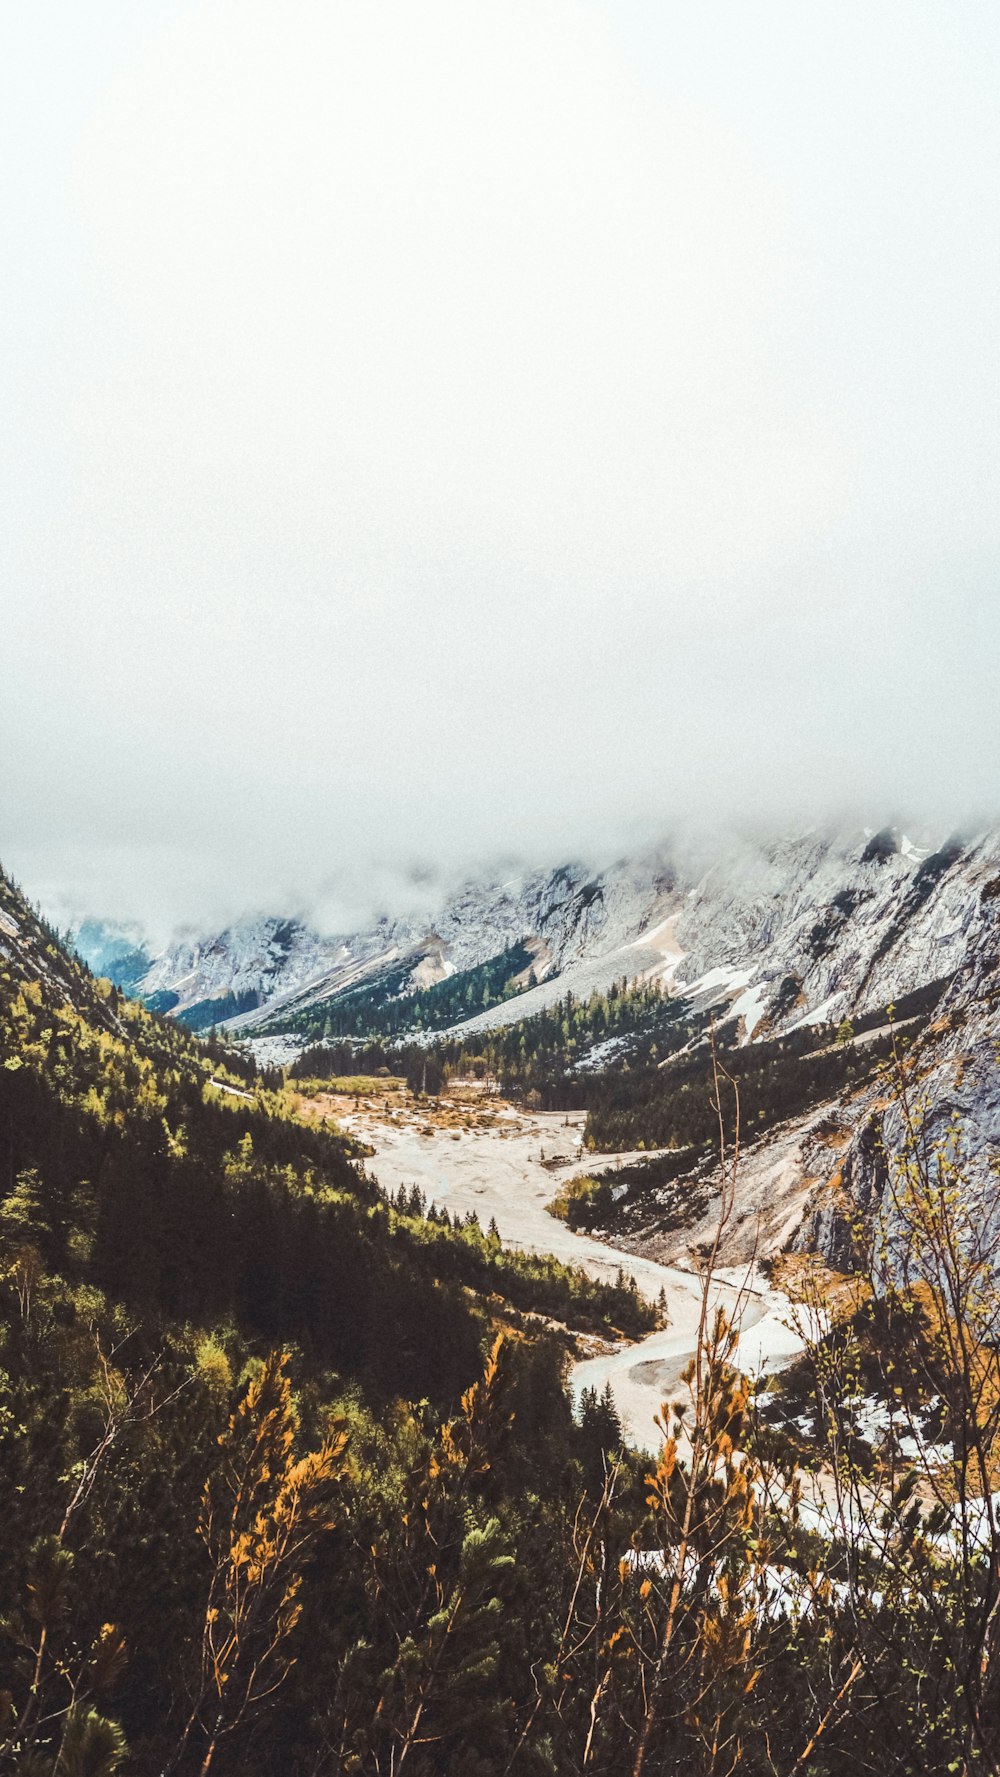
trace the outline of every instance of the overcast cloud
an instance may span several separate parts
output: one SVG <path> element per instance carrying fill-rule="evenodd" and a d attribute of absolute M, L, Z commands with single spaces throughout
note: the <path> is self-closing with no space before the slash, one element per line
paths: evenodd
<path fill-rule="evenodd" d="M 10 302 L 2 343 L 4 385 L 0 858 L 46 902 L 167 922 L 305 905 L 420 864 L 450 869 L 499 854 L 544 858 L 630 843 L 690 816 L 799 818 L 835 807 L 959 819 L 1000 805 L 998 412 L 1000 15 L 993 0 L 767 0 L 767 4 L 557 0 L 143 0 L 40 1 L 8 18 L 2 68 L 4 231 Z"/>

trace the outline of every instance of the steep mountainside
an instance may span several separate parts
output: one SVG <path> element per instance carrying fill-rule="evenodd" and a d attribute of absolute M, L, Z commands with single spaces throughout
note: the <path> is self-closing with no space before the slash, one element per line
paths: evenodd
<path fill-rule="evenodd" d="M 443 900 L 433 920 L 384 916 L 364 931 L 323 937 L 298 920 L 265 918 L 243 922 L 214 936 L 182 938 L 152 961 L 136 989 L 160 1009 L 198 1024 L 236 1020 L 246 1029 L 282 1023 L 304 1009 L 337 998 L 392 972 L 400 978 L 397 992 L 423 988 L 486 962 L 525 940 L 534 952 L 533 978 L 541 983 L 571 966 L 597 968 L 608 981 L 628 966 L 615 952 L 636 937 L 671 880 L 669 863 L 653 858 L 594 877 L 578 864 L 501 882 L 469 883 Z M 107 959 L 106 928 L 91 920 L 78 929 L 76 941 L 82 955 L 97 968 Z"/>
<path fill-rule="evenodd" d="M 403 1002 L 392 1029 L 405 1031 L 405 998 L 449 977 L 494 963 L 511 947 L 528 943 L 534 962 L 496 1004 L 469 994 L 456 1022 L 474 1031 L 526 1017 L 571 991 L 579 997 L 623 977 L 662 981 L 672 992 L 742 1018 L 746 1038 L 864 1013 L 958 970 L 983 927 L 981 889 L 997 872 L 1000 842 L 996 833 L 967 840 L 947 838 L 923 852 L 894 832 L 842 834 L 818 831 L 778 838 L 729 840 L 703 849 L 697 864 L 680 847 L 668 847 L 595 873 L 575 865 L 499 883 L 470 883 L 444 900 L 433 919 L 382 918 L 367 930 L 323 938 L 300 921 L 272 918 L 243 922 L 213 937 L 180 940 L 127 982 L 95 923 L 80 928 L 76 942 L 87 960 L 196 1027 L 230 1023 L 242 1030 L 299 1030 L 303 1040 L 323 1033 L 314 1011 L 374 987 L 376 1003 Z M 442 1028 L 423 1008 L 413 1026 Z"/>
<path fill-rule="evenodd" d="M 552 1523 L 525 1530 L 544 1488 L 568 1530 L 592 1440 L 574 1424 L 562 1381 L 569 1335 L 550 1332 L 556 1320 L 587 1333 L 642 1333 L 656 1324 L 656 1310 L 624 1282 L 597 1281 L 541 1254 L 510 1251 L 477 1222 L 389 1201 L 362 1168 L 352 1139 L 306 1118 L 284 1083 L 217 1039 L 208 1043 L 90 974 L 0 873 L 0 1770 L 49 1777 L 110 1773 L 123 1766 L 143 1776 L 317 1771 L 328 1742 L 331 1673 L 347 1662 L 358 1697 L 350 1744 L 369 1731 L 400 1645 L 399 1618 L 383 1601 L 405 1597 L 404 1572 L 430 1576 L 402 1637 L 407 1649 L 427 1621 L 429 1658 L 436 1658 L 442 1562 L 448 1594 L 468 1577 L 467 1549 L 497 1536 L 495 1505 L 476 1506 L 478 1477 L 501 1473 L 483 1441 L 482 1392 L 505 1370 L 501 1432 L 517 1426 L 502 1492 L 530 1572 L 553 1560 Z M 445 1548 L 434 1488 L 449 1468 L 476 1477 L 455 1491 L 454 1556 Z M 400 1545 L 399 1576 L 372 1569 L 381 1548 L 427 1524 L 418 1562 Z M 206 1682 L 205 1652 L 223 1623 L 228 1653 Z M 393 1733 L 385 1733 L 373 1772 L 396 1759 Z M 327 1558 L 314 1569 L 308 1555 L 322 1539 Z"/>
<path fill-rule="evenodd" d="M 981 890 L 997 868 L 1000 844 L 995 834 L 965 844 L 952 838 L 926 854 L 899 848 L 892 835 L 859 836 L 846 844 L 819 833 L 731 854 L 711 869 L 696 887 L 676 924 L 677 940 L 685 954 L 675 978 L 689 993 L 713 986 L 713 971 L 731 971 L 727 987 L 740 987 L 739 1009 L 754 1033 L 861 1014 L 956 971 L 982 923 Z"/>
<path fill-rule="evenodd" d="M 883 1101 L 879 1072 L 892 1048 L 885 1008 L 899 1004 L 913 1082 L 930 1105 L 933 1131 L 958 1116 L 974 1174 L 981 1180 L 985 1226 L 996 1218 L 994 1165 L 1000 1148 L 1000 934 L 1000 834 L 941 837 L 919 849 L 897 831 L 842 833 L 818 830 L 766 839 L 730 838 L 699 853 L 672 846 L 595 873 L 578 866 L 488 885 L 471 883 L 443 902 L 434 920 L 383 920 L 367 931 L 325 941 L 297 922 L 266 920 L 237 926 L 213 939 L 173 947 L 151 965 L 140 983 L 144 995 L 199 1025 L 228 1020 L 268 1058 L 286 1059 L 309 1041 L 451 1040 L 470 1054 L 510 1028 L 510 1041 L 487 1060 L 554 1109 L 565 1103 L 587 1108 L 597 1149 L 691 1141 L 691 1105 L 708 1101 L 698 1049 L 711 1010 L 723 1041 L 762 1050 L 760 1066 L 744 1068 L 746 1235 L 734 1235 L 734 1253 L 762 1233 L 769 1251 L 790 1242 L 842 1257 L 850 1202 L 875 1206 L 885 1186 L 886 1158 L 904 1139 L 899 1107 Z M 695 1246 L 711 1209 L 710 1160 L 695 1140 L 696 1192 L 690 1194 L 683 1166 L 670 1160 L 663 1182 L 643 1171 L 619 1209 L 618 1228 L 670 1254 Z M 586 1038 L 586 1019 L 567 1051 L 558 1032 L 571 993 L 577 1008 L 624 977 L 666 990 L 678 1013 L 632 1002 Z"/>
<path fill-rule="evenodd" d="M 656 1033 L 661 1060 L 651 1059 L 648 1038 L 635 1037 L 599 1057 L 604 1072 L 582 1088 L 598 1150 L 633 1145 L 680 1147 L 615 1177 L 615 1235 L 664 1260 L 689 1256 L 712 1234 L 719 1185 L 708 1118 L 712 1087 L 704 1032 L 696 1017 L 713 1006 L 725 1066 L 740 1082 L 743 1147 L 736 1214 L 726 1239 L 728 1261 L 773 1254 L 791 1245 L 850 1267 L 850 1225 L 857 1207 L 873 1214 L 884 1204 L 894 1162 L 918 1129 L 929 1150 L 953 1133 L 984 1240 L 1000 1237 L 1000 845 L 993 833 L 964 844 L 953 840 L 923 854 L 879 834 L 844 846 L 816 834 L 724 858 L 688 893 L 672 929 L 682 956 L 668 967 L 672 992 L 687 997 L 676 1054 L 669 1027 Z"/>
<path fill-rule="evenodd" d="M 113 1028 L 117 1022 L 113 1003 L 118 1000 L 100 991 L 89 972 L 67 953 L 57 934 L 8 878 L 0 870 L 0 978 L 10 990 L 27 991 L 36 1001 L 54 1004 L 69 1003 L 96 1026 L 103 1029 Z"/>

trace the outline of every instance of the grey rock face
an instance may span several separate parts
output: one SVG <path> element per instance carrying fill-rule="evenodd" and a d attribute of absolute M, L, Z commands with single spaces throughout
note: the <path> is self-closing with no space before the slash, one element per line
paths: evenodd
<path fill-rule="evenodd" d="M 950 840 L 925 857 L 889 847 L 888 838 L 873 846 L 872 835 L 842 836 L 816 833 L 734 851 L 706 873 L 677 924 L 677 938 L 687 954 L 677 982 L 689 982 L 719 964 L 754 967 L 756 979 L 766 986 L 773 1028 L 786 1028 L 823 1011 L 827 1019 L 862 1014 L 955 971 L 965 959 L 972 933 L 979 927 L 978 893 L 981 882 L 998 863 L 996 836 L 964 847 Z M 781 982 L 795 983 L 795 999 L 782 1011 Z"/>
<path fill-rule="evenodd" d="M 994 845 L 985 843 L 972 851 L 950 883 L 938 891 L 941 905 L 926 915 L 933 940 L 925 952 L 930 962 L 939 954 L 932 942 L 948 921 L 961 932 L 963 953 L 930 1026 L 907 1059 L 905 1106 L 898 1086 L 891 1085 L 856 1111 L 856 1132 L 843 1166 L 843 1180 L 849 1199 L 867 1218 L 882 1216 L 890 1230 L 895 1216 L 887 1185 L 902 1156 L 912 1150 L 915 1136 L 932 1169 L 936 1151 L 947 1152 L 957 1162 L 979 1240 L 1000 1257 L 1000 880 Z M 844 1220 L 831 1208 L 808 1237 L 833 1263 L 844 1257 Z"/>
<path fill-rule="evenodd" d="M 243 921 L 218 934 L 182 937 L 152 961 L 140 983 L 141 992 L 176 995 L 176 1011 L 234 993 L 258 1002 L 232 1024 L 249 1032 L 276 1013 L 322 1002 L 388 968 L 424 984 L 483 962 L 522 939 L 534 942 L 537 986 L 469 1021 L 470 1028 L 524 1017 L 568 991 L 584 995 L 623 976 L 662 980 L 669 990 L 736 1020 L 745 1040 L 870 1013 L 932 982 L 947 983 L 933 1024 L 914 1053 L 912 1077 L 934 1134 L 958 1120 L 986 1226 L 1000 1230 L 996 1164 L 1000 1136 L 1000 832 L 960 839 L 941 834 L 918 848 L 897 832 L 841 832 L 816 828 L 805 832 L 661 847 L 596 871 L 580 863 L 498 879 L 470 881 L 418 916 L 377 919 L 363 930 L 324 936 L 298 920 L 271 917 Z M 799 1242 L 819 1248 L 835 1263 L 848 1256 L 852 1205 L 874 1214 L 885 1192 L 887 1159 L 905 1142 L 900 1110 L 870 1094 L 849 1107 L 850 1141 L 837 1168 L 838 1192 L 803 1197 Z"/>
<path fill-rule="evenodd" d="M 965 844 L 947 840 L 925 855 L 896 835 L 840 834 L 817 829 L 803 834 L 718 841 L 695 867 L 684 849 L 667 846 L 596 872 L 576 863 L 503 881 L 469 881 L 429 915 L 378 920 L 364 930 L 323 936 L 300 921 L 270 917 L 244 921 L 218 934 L 182 937 L 153 960 L 140 985 L 143 993 L 174 992 L 180 1009 L 201 1000 L 254 991 L 261 1003 L 248 1022 L 259 1022 L 276 1004 L 320 1000 L 372 971 L 437 951 L 443 972 L 470 968 L 524 938 L 538 940 L 541 1002 L 615 974 L 668 975 L 674 991 L 693 990 L 725 1007 L 749 981 L 759 995 L 762 1015 L 756 1035 L 810 1020 L 860 1014 L 962 967 L 983 923 L 980 889 L 1000 868 L 1000 835 Z M 642 941 L 670 919 L 670 945 Z M 520 1017 L 527 1006 L 516 999 L 498 1016 Z"/>

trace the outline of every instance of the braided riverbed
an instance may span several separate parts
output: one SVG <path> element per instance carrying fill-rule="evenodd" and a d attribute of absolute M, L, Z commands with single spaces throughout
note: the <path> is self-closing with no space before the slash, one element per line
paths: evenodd
<path fill-rule="evenodd" d="M 660 1437 L 655 1421 L 663 1400 L 677 1392 L 678 1380 L 695 1347 L 701 1303 L 701 1282 L 694 1271 L 632 1254 L 587 1234 L 575 1233 L 546 1210 L 561 1180 L 586 1167 L 587 1157 L 580 1148 L 584 1113 L 523 1113 L 509 1106 L 498 1107 L 480 1127 L 474 1119 L 442 1123 L 418 1112 L 375 1102 L 339 1117 L 340 1123 L 375 1150 L 365 1166 L 388 1192 L 416 1184 L 431 1201 L 462 1217 L 473 1209 L 485 1228 L 493 1217 L 505 1245 L 552 1254 L 598 1278 L 612 1282 L 621 1267 L 653 1301 L 664 1291 L 670 1324 L 639 1341 L 618 1344 L 574 1364 L 570 1381 L 576 1399 L 584 1388 L 610 1386 L 624 1427 L 637 1446 L 655 1451 Z M 749 1374 L 782 1367 L 802 1348 L 785 1295 L 769 1286 L 754 1266 L 727 1269 L 717 1274 L 712 1296 L 731 1313 L 739 1311 L 741 1330 L 737 1361 Z M 616 1156 L 601 1156 L 601 1165 L 613 1163 Z"/>

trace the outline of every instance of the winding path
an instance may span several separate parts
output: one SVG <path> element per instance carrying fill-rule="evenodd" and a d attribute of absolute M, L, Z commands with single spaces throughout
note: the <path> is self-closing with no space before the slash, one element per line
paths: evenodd
<path fill-rule="evenodd" d="M 583 1113 L 523 1114 L 507 1107 L 493 1115 L 488 1127 L 443 1128 L 415 1116 L 368 1110 L 341 1117 L 339 1121 L 376 1150 L 365 1166 L 388 1191 L 417 1183 L 428 1200 L 463 1216 L 473 1209 L 484 1227 L 494 1218 L 505 1245 L 552 1254 L 602 1280 L 613 1280 L 620 1268 L 634 1277 L 641 1291 L 655 1301 L 664 1289 L 669 1318 L 668 1328 L 574 1364 L 570 1382 L 576 1399 L 584 1388 L 610 1386 L 628 1435 L 641 1447 L 655 1451 L 660 1440 L 654 1418 L 694 1350 L 700 1307 L 700 1281 L 693 1272 L 636 1256 L 569 1228 L 546 1210 L 561 1178 L 586 1165 L 580 1147 Z M 742 1292 L 744 1302 L 738 1360 L 748 1372 L 780 1367 L 801 1349 L 801 1340 L 786 1323 L 789 1301 L 756 1274 L 741 1268 L 719 1273 L 716 1298 L 731 1309 Z"/>

